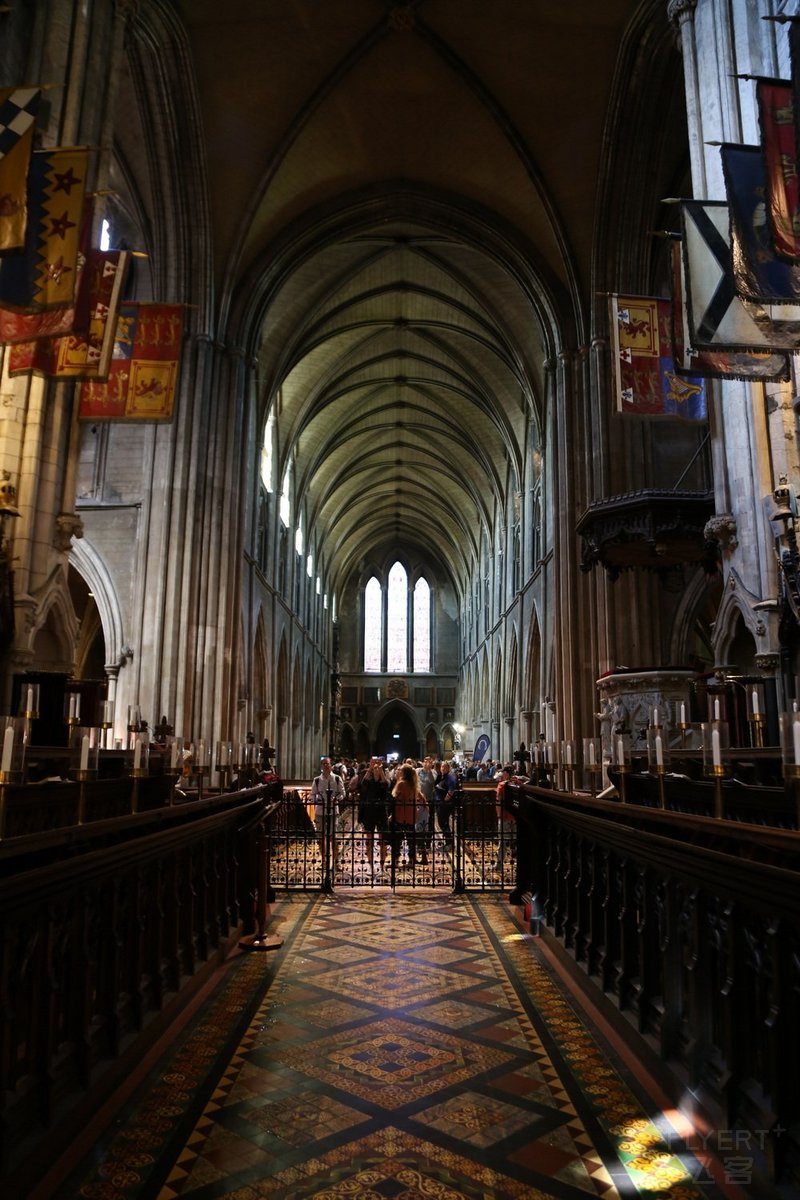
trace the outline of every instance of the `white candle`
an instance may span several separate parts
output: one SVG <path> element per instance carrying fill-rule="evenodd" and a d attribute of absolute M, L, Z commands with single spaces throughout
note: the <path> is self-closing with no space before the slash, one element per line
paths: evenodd
<path fill-rule="evenodd" d="M 795 765 L 800 766 L 800 721 L 796 720 L 792 722 Z"/>
<path fill-rule="evenodd" d="M 588 745 L 588 760 L 590 766 L 596 766 L 595 749 L 595 745 L 593 740 L 591 740 Z"/>
<path fill-rule="evenodd" d="M 617 750 L 617 765 L 624 765 L 625 757 L 624 742 L 622 737 L 618 737 L 616 742 Z"/>
<path fill-rule="evenodd" d="M 719 699 L 715 698 L 714 703 L 714 720 L 719 721 L 720 719 L 720 706 Z"/>
<path fill-rule="evenodd" d="M 795 699 L 792 703 L 792 711 L 793 713 L 797 713 L 799 711 L 798 707 L 798 703 Z"/>
<path fill-rule="evenodd" d="M 3 742 L 2 761 L 0 764 L 0 768 L 4 772 L 11 772 L 13 763 L 14 731 L 13 726 L 8 726 L 5 732 Z"/>
<path fill-rule="evenodd" d="M 568 767 L 572 766 L 572 745 L 568 741 L 565 745 L 565 760 Z"/>
<path fill-rule="evenodd" d="M 69 699 L 69 719 L 72 723 L 79 717 L 78 705 L 78 698 L 76 694 L 72 693 Z"/>
<path fill-rule="evenodd" d="M 80 770 L 84 771 L 88 769 L 89 761 L 89 735 L 83 735 L 81 743 L 80 766 Z"/>
<path fill-rule="evenodd" d="M 679 711 L 679 720 L 680 724 L 686 724 L 686 707 L 684 702 L 680 702 Z"/>
<path fill-rule="evenodd" d="M 657 766 L 661 767 L 664 765 L 663 746 L 661 735 L 656 735 L 655 740 L 655 750 Z"/>
<path fill-rule="evenodd" d="M 713 764 L 716 768 L 722 765 L 721 754 L 721 748 L 720 735 L 718 729 L 712 729 L 712 756 Z"/>
<path fill-rule="evenodd" d="M 661 722 L 660 721 L 660 714 L 658 706 L 654 706 L 652 713 L 652 723 L 654 727 L 659 727 Z"/>
<path fill-rule="evenodd" d="M 141 739 L 137 737 L 134 744 L 134 769 L 141 769 L 142 744 Z"/>
<path fill-rule="evenodd" d="M 171 747 L 171 757 L 170 762 L 173 769 L 177 768 L 178 762 L 178 744 L 177 740 L 173 740 Z"/>
<path fill-rule="evenodd" d="M 754 716 L 759 715 L 759 700 L 757 688 L 753 688 L 752 693 L 752 712 Z"/>
<path fill-rule="evenodd" d="M 26 701 L 26 712 L 31 712 L 35 711 L 34 704 L 34 689 L 32 685 L 27 686 Z"/>

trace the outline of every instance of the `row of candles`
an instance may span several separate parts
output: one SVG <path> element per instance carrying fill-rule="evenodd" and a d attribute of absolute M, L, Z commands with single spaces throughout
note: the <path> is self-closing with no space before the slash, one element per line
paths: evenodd
<path fill-rule="evenodd" d="M 114 701 L 102 701 L 100 707 L 101 725 L 81 725 L 81 695 L 76 692 L 67 692 L 64 702 L 64 720 L 69 729 L 70 766 L 72 775 L 80 781 L 97 777 L 101 750 L 107 749 L 114 723 Z M 0 783 L 21 782 L 24 778 L 25 758 L 30 739 L 31 722 L 39 718 L 39 684 L 28 684 L 23 687 L 19 716 L 0 716 L 2 735 L 0 754 Z M 169 734 L 161 745 L 163 770 L 169 774 L 200 779 L 211 774 L 211 743 L 203 738 L 194 741 Z M 128 706 L 126 764 L 133 777 L 144 777 L 150 773 L 151 734 L 142 720 L 139 706 Z M 258 769 L 259 749 L 254 742 L 217 741 L 216 746 L 215 767 L 224 786 L 234 775 Z M 121 741 L 117 741 L 113 749 L 123 749 Z"/>
<path fill-rule="evenodd" d="M 571 778 L 579 769 L 578 746 L 582 745 L 582 768 L 590 777 L 608 765 L 628 771 L 635 752 L 629 737 L 619 733 L 613 733 L 610 738 L 588 737 L 578 740 L 550 740 L 532 744 L 532 766 L 546 772 L 562 771 L 568 776 L 567 787 L 571 785 Z M 664 705 L 651 706 L 646 736 L 648 769 L 655 774 L 666 772 L 672 750 L 670 728 L 674 729 L 681 737 L 680 751 L 686 749 L 686 732 L 695 727 L 687 719 L 687 705 L 683 702 L 676 702 L 674 710 L 676 720 L 670 725 L 668 708 Z M 725 701 L 713 694 L 709 699 L 709 719 L 696 725 L 702 735 L 703 767 L 708 776 L 717 776 L 724 773 L 724 761 L 730 750 L 729 725 L 723 718 Z M 791 711 L 779 714 L 782 758 L 786 775 L 794 777 L 800 774 L 800 714 L 798 702 L 794 700 Z M 763 746 L 764 706 L 760 688 L 757 684 L 748 690 L 748 719 L 755 726 L 754 745 Z"/>

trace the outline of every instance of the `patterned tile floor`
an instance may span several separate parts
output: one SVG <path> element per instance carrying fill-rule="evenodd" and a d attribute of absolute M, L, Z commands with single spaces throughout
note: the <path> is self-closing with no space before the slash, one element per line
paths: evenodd
<path fill-rule="evenodd" d="M 650 1196 L 684 1200 L 716 1200 L 743 1194 L 725 1183 L 721 1168 L 700 1163 L 596 1030 L 588 1025 L 530 938 L 500 898 L 376 892 L 287 897 L 275 906 L 272 927 L 285 941 L 278 951 L 238 955 L 218 987 L 57 1196 L 61 1200 L 188 1200 L 326 1197 L 332 1200 L 482 1200 Z"/>

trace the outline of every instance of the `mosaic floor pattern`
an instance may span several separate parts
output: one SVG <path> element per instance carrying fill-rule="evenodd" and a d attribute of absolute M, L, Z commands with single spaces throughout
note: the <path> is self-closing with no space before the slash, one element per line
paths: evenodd
<path fill-rule="evenodd" d="M 324 1197 L 333 1200 L 483 1200 L 649 1196 L 683 1200 L 715 1200 L 731 1194 L 713 1180 L 579 1011 L 500 898 L 422 895 L 372 894 L 290 897 L 277 904 L 272 923 L 285 945 L 271 954 L 244 954 L 143 1087 L 57 1200 L 190 1200 Z"/>

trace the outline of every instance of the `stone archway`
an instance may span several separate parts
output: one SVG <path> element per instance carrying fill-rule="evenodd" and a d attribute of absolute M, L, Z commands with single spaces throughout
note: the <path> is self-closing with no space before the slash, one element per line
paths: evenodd
<path fill-rule="evenodd" d="M 373 749 L 375 753 L 384 756 L 397 753 L 400 759 L 411 757 L 416 759 L 420 757 L 420 743 L 417 729 L 413 720 L 406 707 L 396 703 L 386 708 L 376 729 Z"/>

